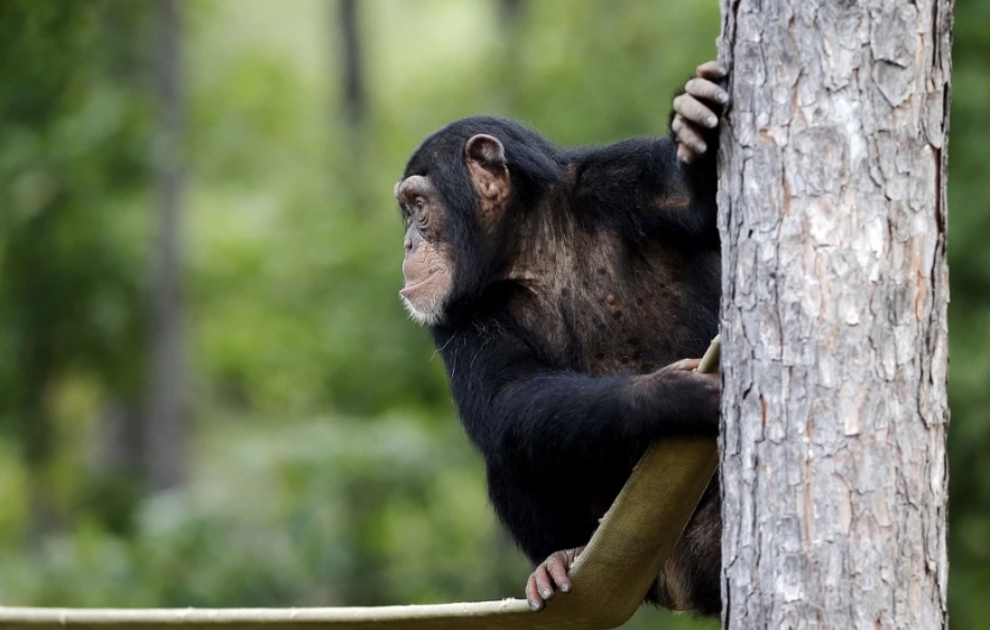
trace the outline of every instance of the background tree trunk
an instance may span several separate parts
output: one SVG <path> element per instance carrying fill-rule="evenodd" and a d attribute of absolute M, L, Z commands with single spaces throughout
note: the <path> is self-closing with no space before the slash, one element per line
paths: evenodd
<path fill-rule="evenodd" d="M 493 104 L 496 111 L 501 111 L 512 117 L 519 108 L 520 83 L 518 77 L 523 51 L 523 20 L 525 8 L 523 0 L 497 0 L 497 10 L 501 31 L 498 40 L 500 49 L 496 68 L 497 84 L 500 88 Z"/>
<path fill-rule="evenodd" d="M 720 198 L 724 269 L 723 364 L 724 620 L 727 628 L 936 628 L 946 626 L 947 376 L 946 154 L 952 8 L 950 1 L 723 0 L 722 55 L 732 71 L 732 106 L 722 140 Z"/>
<path fill-rule="evenodd" d="M 341 80 L 344 118 L 348 130 L 357 142 L 361 141 L 360 135 L 367 119 L 367 99 L 363 68 L 364 64 L 363 59 L 357 0 L 337 0 L 339 25 L 341 39 L 340 62 L 341 68 Z"/>
<path fill-rule="evenodd" d="M 156 169 L 158 181 L 160 211 L 152 306 L 152 332 L 149 409 L 145 434 L 145 451 L 150 485 L 156 489 L 168 488 L 182 482 L 185 465 L 185 435 L 187 428 L 185 414 L 183 345 L 183 298 L 181 288 L 181 210 L 184 179 L 181 161 L 182 128 L 181 25 L 179 8 L 177 0 L 161 0 L 155 4 L 158 32 L 157 82 L 159 95 L 160 126 Z"/>

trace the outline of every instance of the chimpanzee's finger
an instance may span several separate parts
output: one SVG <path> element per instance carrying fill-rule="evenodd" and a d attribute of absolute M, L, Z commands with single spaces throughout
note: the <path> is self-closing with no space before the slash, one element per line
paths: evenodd
<path fill-rule="evenodd" d="M 553 554 L 545 563 L 548 572 L 553 581 L 560 590 L 565 593 L 569 592 L 571 588 L 571 582 L 568 576 L 568 567 L 565 561 L 563 552 Z"/>
<path fill-rule="evenodd" d="M 678 145 L 677 150 L 677 157 L 680 162 L 687 164 L 692 164 L 697 158 L 699 156 L 683 145 Z"/>
<path fill-rule="evenodd" d="M 542 570 L 542 564 L 529 578 L 525 589 L 526 597 L 528 604 L 533 611 L 538 611 L 544 609 L 545 603 L 539 592 L 536 579 L 536 575 L 538 571 Z"/>
<path fill-rule="evenodd" d="M 704 78 L 715 80 L 720 80 L 725 78 L 728 74 L 726 68 L 716 61 L 710 61 L 697 66 L 697 76 Z"/>
<path fill-rule="evenodd" d="M 547 570 L 547 563 L 545 562 L 535 569 L 533 574 L 540 597 L 544 600 L 551 600 L 554 594 L 554 590 L 552 580 Z"/>
<path fill-rule="evenodd" d="M 715 128 L 718 124 L 718 119 L 712 111 L 693 96 L 691 94 L 685 93 L 676 97 L 673 102 L 674 111 L 678 114 L 682 115 L 687 121 L 709 128 Z"/>
<path fill-rule="evenodd" d="M 680 114 L 676 114 L 671 124 L 671 128 L 679 145 L 679 150 L 682 146 L 696 157 L 702 154 L 707 150 L 707 146 L 704 141 L 700 132 L 694 124 L 687 122 Z"/>
<path fill-rule="evenodd" d="M 696 370 L 701 363 L 701 359 L 694 358 L 696 359 L 683 359 L 675 362 L 667 366 L 665 369 L 689 371 Z"/>
<path fill-rule="evenodd" d="M 730 95 L 718 84 L 703 78 L 695 78 L 689 80 L 685 86 L 686 93 L 699 99 L 714 102 L 721 105 L 727 103 Z"/>
<path fill-rule="evenodd" d="M 714 129 L 718 124 L 718 118 L 707 106 L 690 94 L 685 93 L 678 96 L 674 99 L 673 106 L 675 113 L 684 117 L 685 121 L 702 127 Z"/>

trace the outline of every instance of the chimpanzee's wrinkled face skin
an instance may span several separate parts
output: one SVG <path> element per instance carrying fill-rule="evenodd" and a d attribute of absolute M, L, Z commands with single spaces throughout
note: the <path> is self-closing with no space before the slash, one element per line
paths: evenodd
<path fill-rule="evenodd" d="M 401 209 L 406 228 L 404 240 L 405 255 L 402 267 L 405 283 L 400 295 L 404 305 L 413 320 L 422 325 L 430 326 L 439 324 L 442 320 L 442 314 L 452 287 L 453 275 L 453 261 L 449 250 L 444 245 L 443 235 L 444 211 L 437 192 L 427 177 L 413 174 L 395 186 L 395 195 Z"/>

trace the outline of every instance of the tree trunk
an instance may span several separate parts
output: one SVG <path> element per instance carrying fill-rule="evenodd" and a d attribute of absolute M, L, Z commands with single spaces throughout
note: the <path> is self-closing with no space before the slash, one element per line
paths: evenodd
<path fill-rule="evenodd" d="M 505 22 L 511 24 L 515 23 L 519 19 L 519 15 L 522 7 L 522 0 L 498 0 L 498 9 L 501 19 Z"/>
<path fill-rule="evenodd" d="M 720 46 L 725 64 L 732 69 L 731 98 L 720 158 L 720 226 L 723 242 L 723 435 L 722 439 L 724 618 L 726 628 L 937 628 L 946 626 L 947 378 L 946 154 L 951 32 L 951 1 L 721 0 L 724 22 Z"/>
<path fill-rule="evenodd" d="M 522 63 L 523 15 L 524 5 L 523 0 L 498 0 L 498 13 L 501 31 L 498 40 L 499 50 L 493 74 L 496 78 L 494 84 L 497 88 L 492 90 L 496 111 L 500 110 L 509 116 L 518 114 L 520 87 L 517 78 Z"/>
<path fill-rule="evenodd" d="M 340 58 L 344 116 L 351 134 L 357 136 L 364 125 L 366 117 L 366 92 L 364 80 L 363 63 L 357 0 L 339 0 L 339 23 L 342 45 Z"/>
<path fill-rule="evenodd" d="M 185 465 L 186 412 L 184 395 L 183 326 L 183 301 L 181 289 L 181 210 L 184 181 L 180 146 L 182 133 L 181 25 L 178 0 L 159 0 L 155 5 L 158 30 L 157 82 L 159 94 L 160 123 L 157 162 L 160 219 L 153 289 L 150 397 L 145 436 L 145 450 L 150 485 L 157 490 L 172 487 L 182 481 Z"/>

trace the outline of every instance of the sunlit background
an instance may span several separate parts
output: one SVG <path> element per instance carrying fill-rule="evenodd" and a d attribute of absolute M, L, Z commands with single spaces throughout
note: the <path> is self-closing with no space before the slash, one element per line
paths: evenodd
<path fill-rule="evenodd" d="M 447 395 L 442 366 L 425 332 L 406 320 L 399 299 L 402 227 L 391 192 L 409 153 L 423 137 L 453 119 L 478 112 L 518 117 L 562 144 L 586 144 L 665 132 L 671 95 L 698 63 L 713 58 L 720 19 L 716 0 L 178 0 L 171 16 L 168 2 L 0 0 L 0 604 L 67 606 L 277 606 L 424 603 L 520 596 L 529 567 L 498 528 L 486 500 L 480 460 L 465 440 Z M 951 341 L 951 614 L 955 628 L 982 628 L 990 614 L 990 417 L 990 167 L 990 37 L 990 1 L 957 0 L 950 169 Z M 694 619 L 646 611 L 629 627 L 703 627 Z"/>

